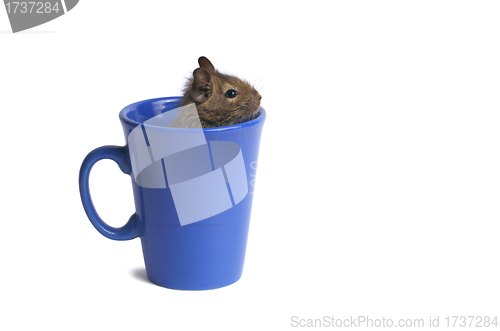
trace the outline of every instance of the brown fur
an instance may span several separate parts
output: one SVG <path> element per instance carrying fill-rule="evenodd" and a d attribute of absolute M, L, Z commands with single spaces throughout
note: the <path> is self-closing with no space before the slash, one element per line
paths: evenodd
<path fill-rule="evenodd" d="M 208 59 L 204 57 L 200 57 L 198 61 L 201 66 L 193 72 L 193 77 L 186 84 L 180 106 L 195 103 L 201 123 L 203 128 L 226 126 L 237 124 L 251 120 L 259 116 L 261 95 L 247 82 L 236 77 L 220 73 L 213 66 Z M 197 120 L 182 115 L 175 121 L 174 126 L 188 128 L 195 127 Z M 237 96 L 233 98 L 226 97 L 225 92 L 231 89 L 237 91 Z"/>

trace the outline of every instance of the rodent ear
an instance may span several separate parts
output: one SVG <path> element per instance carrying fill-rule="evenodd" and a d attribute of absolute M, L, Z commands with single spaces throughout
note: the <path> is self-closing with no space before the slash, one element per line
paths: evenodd
<path fill-rule="evenodd" d="M 212 92 L 211 75 L 205 68 L 201 67 L 196 69 L 193 73 L 193 83 L 191 87 L 191 95 L 194 100 L 201 103 L 204 102 L 211 96 Z"/>
<path fill-rule="evenodd" d="M 206 57 L 203 56 L 198 59 L 199 66 L 209 71 L 210 72 L 214 72 L 215 70 L 214 66 L 213 65 Z"/>

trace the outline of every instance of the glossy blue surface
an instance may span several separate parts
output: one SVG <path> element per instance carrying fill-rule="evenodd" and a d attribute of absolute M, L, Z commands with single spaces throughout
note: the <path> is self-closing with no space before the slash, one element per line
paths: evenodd
<path fill-rule="evenodd" d="M 241 277 L 244 262 L 253 194 L 253 184 L 255 176 L 261 132 L 266 115 L 262 108 L 262 114 L 254 120 L 233 126 L 203 129 L 207 141 L 235 141 L 241 148 L 247 174 L 249 192 L 242 201 L 226 211 L 201 221 L 183 226 L 180 225 L 171 194 L 169 189 L 152 189 L 139 186 L 132 180 L 136 212 L 122 228 L 113 228 L 101 220 L 91 201 L 88 185 L 88 177 L 93 164 L 99 160 L 105 158 L 113 159 L 124 173 L 131 174 L 131 170 L 128 147 L 105 146 L 92 151 L 83 162 L 80 173 L 80 190 L 83 205 L 90 220 L 99 232 L 110 239 L 119 240 L 128 240 L 137 237 L 141 238 L 143 252 L 147 274 L 150 280 L 158 285 L 174 289 L 187 290 L 202 290 L 218 288 L 234 283 Z M 147 100 L 135 103 L 124 108 L 119 115 L 125 137 L 138 125 L 148 119 L 178 106 L 179 97 L 172 97 Z"/>

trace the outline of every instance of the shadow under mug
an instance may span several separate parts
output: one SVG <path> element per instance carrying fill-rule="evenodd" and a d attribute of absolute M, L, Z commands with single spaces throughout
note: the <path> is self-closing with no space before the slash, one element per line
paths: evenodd
<path fill-rule="evenodd" d="M 159 142 L 165 146 L 174 143 L 172 133 L 189 134 L 191 129 L 146 126 L 144 123 L 169 111 L 178 108 L 180 97 L 169 97 L 141 101 L 125 107 L 119 115 L 126 141 L 126 146 L 105 146 L 97 148 L 88 154 L 81 165 L 79 183 L 82 203 L 89 220 L 102 235 L 113 240 L 129 240 L 140 236 L 147 276 L 155 284 L 172 289 L 187 290 L 203 290 L 219 288 L 232 284 L 241 277 L 245 256 L 261 132 L 266 116 L 266 111 L 262 107 L 260 116 L 248 122 L 230 126 L 213 128 L 199 129 L 198 133 L 203 132 L 208 147 L 227 144 L 239 146 L 238 157 L 240 164 L 239 180 L 243 179 L 243 185 L 237 198 L 235 190 L 231 196 L 230 166 L 215 162 L 215 150 L 211 156 L 211 172 L 214 176 L 221 175 L 231 198 L 229 207 L 222 211 L 206 218 L 197 220 L 182 221 L 186 211 L 200 212 L 195 205 L 191 206 L 184 204 L 182 208 L 176 199 L 174 185 L 168 186 L 166 169 L 164 159 L 159 164 L 165 176 L 156 180 L 166 182 L 168 187 L 141 184 L 133 170 L 138 168 L 133 155 L 138 153 L 130 146 L 132 133 L 144 134 L 147 149 L 151 151 L 147 130 L 151 129 L 165 133 L 165 139 Z M 136 211 L 125 225 L 119 228 L 111 227 L 100 218 L 92 202 L 89 189 L 89 175 L 94 164 L 101 159 L 111 159 L 117 163 L 122 172 L 131 176 Z M 201 199 L 213 199 L 210 194 L 210 185 L 198 188 L 186 182 L 180 183 L 195 190 L 190 193 Z M 188 200 L 191 194 L 187 192 Z"/>

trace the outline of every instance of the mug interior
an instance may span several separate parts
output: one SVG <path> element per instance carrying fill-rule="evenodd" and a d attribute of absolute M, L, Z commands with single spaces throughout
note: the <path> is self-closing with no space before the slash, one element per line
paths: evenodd
<path fill-rule="evenodd" d="M 121 110 L 119 116 L 121 121 L 134 126 L 142 124 L 146 121 L 160 114 L 179 107 L 181 97 L 165 97 L 163 98 L 156 98 L 137 102 L 127 106 Z M 208 128 L 208 130 L 213 131 L 224 130 L 232 128 L 239 128 L 239 127 L 252 125 L 265 119 L 265 110 L 260 106 L 260 115 L 256 118 L 250 121 L 230 126 Z"/>

